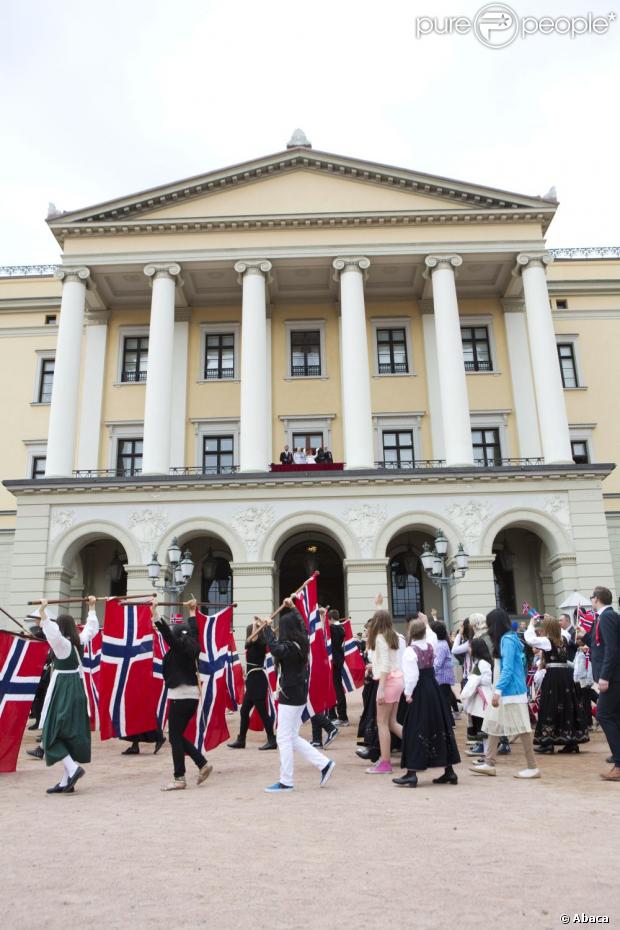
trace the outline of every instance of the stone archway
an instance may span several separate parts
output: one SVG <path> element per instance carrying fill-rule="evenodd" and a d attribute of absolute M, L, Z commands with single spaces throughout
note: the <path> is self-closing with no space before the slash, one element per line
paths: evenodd
<path fill-rule="evenodd" d="M 346 600 L 343 561 L 343 552 L 338 542 L 324 532 L 301 528 L 283 542 L 276 553 L 276 594 L 279 602 L 302 585 L 315 569 L 320 572 L 317 580 L 319 604 L 337 609 L 344 615 L 346 608 Z"/>

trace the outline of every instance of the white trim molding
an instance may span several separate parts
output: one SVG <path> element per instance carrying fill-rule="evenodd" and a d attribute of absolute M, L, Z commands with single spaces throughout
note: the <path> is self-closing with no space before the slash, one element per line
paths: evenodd
<path fill-rule="evenodd" d="M 34 388 L 34 393 L 31 405 L 42 406 L 50 406 L 50 401 L 39 401 L 43 364 L 47 360 L 55 360 L 56 349 L 35 350 L 36 360 L 36 364 Z"/>
<path fill-rule="evenodd" d="M 323 380 L 328 378 L 327 370 L 326 347 L 326 338 L 325 334 L 326 326 L 326 319 L 287 320 L 284 321 L 285 331 L 285 350 L 287 354 L 285 370 L 286 371 L 285 380 L 303 381 L 315 379 Z M 291 362 L 291 333 L 294 331 L 313 331 L 318 329 L 320 338 L 320 363 L 321 373 L 317 376 L 293 376 Z"/>
<path fill-rule="evenodd" d="M 212 322 L 200 324 L 200 367 L 196 383 L 225 383 L 238 382 L 240 377 L 241 333 L 241 322 L 235 321 L 233 322 Z M 226 335 L 232 334 L 234 338 L 233 355 L 233 377 L 224 379 L 205 379 L 206 347 L 206 335 Z"/>
<path fill-rule="evenodd" d="M 556 333 L 556 345 L 564 344 L 568 344 L 572 345 L 577 385 L 574 387 L 563 387 L 563 391 L 580 390 L 586 390 L 587 386 L 584 381 L 582 365 L 581 366 L 579 334 L 573 333 Z M 560 364 L 558 355 L 558 365 Z"/>
<path fill-rule="evenodd" d="M 459 325 L 461 329 L 461 339 L 463 327 L 486 327 L 488 333 L 489 349 L 491 357 L 492 371 L 466 371 L 466 376 L 495 375 L 499 375 L 502 373 L 498 364 L 497 351 L 494 328 L 494 319 L 491 314 L 479 315 L 470 315 L 459 313 Z"/>
<path fill-rule="evenodd" d="M 108 440 L 108 469 L 116 469 L 117 465 L 118 451 L 118 441 L 124 439 L 143 439 L 144 429 L 144 424 L 142 420 L 134 421 L 106 421 L 105 424 L 108 430 L 109 435 Z"/>
<path fill-rule="evenodd" d="M 46 440 L 23 440 L 23 443 L 26 448 L 27 455 L 26 468 L 26 478 L 31 480 L 32 476 L 33 461 L 37 457 L 47 456 L 47 444 Z"/>
<path fill-rule="evenodd" d="M 569 423 L 569 436 L 571 442 L 576 441 L 586 442 L 589 463 L 594 464 L 596 459 L 593 441 L 593 434 L 597 424 L 595 423 Z"/>
<path fill-rule="evenodd" d="M 372 373 L 372 377 L 407 377 L 416 375 L 414 360 L 412 338 L 411 332 L 412 320 L 410 316 L 403 316 L 399 317 L 370 317 L 372 336 L 372 350 L 373 354 Z M 405 333 L 408 371 L 405 373 L 397 373 L 379 374 L 377 331 L 379 329 L 404 329 Z"/>
<path fill-rule="evenodd" d="M 190 421 L 194 429 L 195 440 L 194 447 L 194 466 L 201 469 L 203 465 L 203 446 L 205 437 L 214 437 L 226 435 L 233 435 L 233 466 L 238 467 L 239 463 L 240 433 L 240 418 L 215 418 L 203 419 L 191 418 Z"/>
<path fill-rule="evenodd" d="M 287 444 L 290 450 L 293 450 L 292 435 L 297 432 L 322 432 L 324 439 L 324 447 L 333 452 L 332 443 L 332 422 L 336 416 L 335 414 L 319 414 L 315 415 L 281 416 L 277 417 L 282 423 L 284 431 L 284 435 L 282 447 Z"/>
<path fill-rule="evenodd" d="M 384 461 L 384 453 L 382 436 L 383 432 L 412 431 L 414 463 L 424 459 L 421 435 L 421 425 L 422 417 L 426 414 L 422 411 L 414 412 L 373 414 L 373 424 L 375 448 L 375 461 Z"/>
<path fill-rule="evenodd" d="M 507 409 L 505 410 L 494 410 L 470 412 L 471 431 L 478 429 L 499 429 L 500 455 L 502 459 L 511 457 L 510 452 L 511 452 L 508 435 L 508 415 L 513 412 Z"/>

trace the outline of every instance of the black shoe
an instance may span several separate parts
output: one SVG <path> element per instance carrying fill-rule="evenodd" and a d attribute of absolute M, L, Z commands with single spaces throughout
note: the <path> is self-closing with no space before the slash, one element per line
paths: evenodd
<path fill-rule="evenodd" d="M 392 779 L 393 783 L 399 786 L 407 786 L 413 788 L 417 787 L 418 782 L 417 775 L 415 772 L 408 773 L 406 775 L 396 778 Z"/>
<path fill-rule="evenodd" d="M 30 731 L 33 731 L 39 729 L 39 723 L 40 722 L 36 721 L 26 728 Z"/>
<path fill-rule="evenodd" d="M 40 759 L 44 759 L 44 753 L 43 749 L 39 746 L 34 749 L 30 750 L 26 750 L 27 754 L 35 758 Z"/>
<path fill-rule="evenodd" d="M 67 786 L 62 786 L 58 783 L 51 788 L 46 789 L 46 794 L 65 793 L 74 793 L 74 788 L 72 785 L 70 788 Z"/>
<path fill-rule="evenodd" d="M 579 753 L 579 744 L 567 744 L 558 750 L 558 754 L 562 754 Z"/>
<path fill-rule="evenodd" d="M 139 744 L 140 743 L 134 742 L 125 750 L 120 754 L 125 755 L 131 755 L 140 753 Z"/>
<path fill-rule="evenodd" d="M 546 745 L 534 747 L 534 752 L 538 754 L 553 754 L 555 750 L 554 745 Z"/>
<path fill-rule="evenodd" d="M 41 743 L 42 741 L 42 735 L 38 735 L 40 736 L 36 737 L 36 741 L 37 743 Z"/>
<path fill-rule="evenodd" d="M 154 754 L 157 754 L 166 742 L 166 737 L 161 736 L 163 737 L 162 738 L 156 741 L 155 745 Z"/>
<path fill-rule="evenodd" d="M 85 775 L 85 771 L 82 767 L 78 765 L 73 775 L 69 779 L 66 788 L 64 789 L 67 793 L 74 788 L 75 785 L 78 780 Z"/>
<path fill-rule="evenodd" d="M 324 747 L 327 748 L 339 734 L 339 730 L 337 727 L 333 727 L 327 734 L 324 740 Z"/>
<path fill-rule="evenodd" d="M 246 749 L 246 743 L 245 739 L 239 736 L 231 743 L 227 744 L 228 748 L 235 749 Z"/>
<path fill-rule="evenodd" d="M 271 737 L 273 738 L 266 740 L 268 741 L 259 747 L 259 751 L 275 750 L 278 748 L 277 744 L 277 740 L 275 736 Z"/>
<path fill-rule="evenodd" d="M 458 784 L 458 778 L 455 772 L 450 773 L 444 772 L 444 774 L 437 778 L 433 779 L 433 784 L 450 784 L 454 785 Z"/>
<path fill-rule="evenodd" d="M 366 748 L 359 748 L 354 751 L 358 757 L 364 760 L 370 760 L 371 757 L 370 750 Z"/>
<path fill-rule="evenodd" d="M 613 756 L 609 756 L 606 760 L 607 764 L 614 765 L 615 763 L 614 757 Z"/>

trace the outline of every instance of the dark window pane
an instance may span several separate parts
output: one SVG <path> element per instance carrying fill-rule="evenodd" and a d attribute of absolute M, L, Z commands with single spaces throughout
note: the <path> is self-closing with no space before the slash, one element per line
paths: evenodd
<path fill-rule="evenodd" d="M 377 329 L 377 346 L 378 374 L 408 374 L 408 364 L 406 342 L 406 334 L 404 328 L 396 329 Z"/>
<path fill-rule="evenodd" d="M 493 371 L 493 366 L 490 351 L 490 344 L 487 326 L 482 327 L 461 327 L 461 332 L 465 369 L 467 371 Z"/>
<path fill-rule="evenodd" d="M 207 473 L 219 473 L 232 470 L 234 463 L 234 441 L 232 436 L 211 436 L 203 438 L 203 470 Z"/>
<path fill-rule="evenodd" d="M 36 456 L 32 458 L 31 473 L 31 479 L 39 479 L 45 477 L 46 460 L 46 456 Z"/>
<path fill-rule="evenodd" d="M 291 331 L 291 373 L 293 377 L 314 376 L 321 375 L 320 331 Z"/>

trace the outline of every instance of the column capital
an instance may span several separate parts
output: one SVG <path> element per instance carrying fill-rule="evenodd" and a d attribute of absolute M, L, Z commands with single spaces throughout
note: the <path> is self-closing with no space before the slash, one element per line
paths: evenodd
<path fill-rule="evenodd" d="M 181 267 L 177 262 L 170 263 L 149 263 L 144 268 L 144 274 L 150 279 L 151 287 L 154 280 L 160 278 L 179 279 L 174 283 L 182 284 L 181 271 Z"/>
<path fill-rule="evenodd" d="M 429 274 L 443 266 L 447 266 L 453 269 L 459 268 L 463 263 L 463 258 L 457 254 L 432 254 L 425 257 L 425 262 L 426 269 L 423 276 L 428 279 Z"/>
<path fill-rule="evenodd" d="M 418 301 L 422 315 L 432 315 L 434 312 L 433 298 L 420 298 Z"/>
<path fill-rule="evenodd" d="M 251 259 L 247 260 L 241 260 L 235 263 L 234 269 L 238 276 L 238 283 L 241 284 L 245 275 L 262 275 L 266 276 L 269 282 L 269 274 L 273 268 L 272 264 L 269 260 L 261 259 Z"/>
<path fill-rule="evenodd" d="M 69 281 L 86 284 L 86 283 L 90 276 L 90 269 L 85 266 L 61 266 L 55 271 L 54 276 L 55 280 L 60 280 L 63 284 Z"/>
<path fill-rule="evenodd" d="M 545 269 L 545 266 L 551 264 L 554 260 L 552 255 L 547 252 L 541 252 L 537 253 L 534 252 L 530 253 L 522 253 L 518 254 L 516 259 L 517 265 L 517 270 L 532 266 L 538 266 Z"/>
<path fill-rule="evenodd" d="M 501 301 L 504 313 L 525 313 L 525 304 L 523 298 L 505 298 Z"/>
<path fill-rule="evenodd" d="M 366 272 L 370 266 L 370 262 L 368 258 L 361 256 L 353 256 L 349 257 L 338 257 L 333 260 L 332 265 L 334 272 L 333 278 L 337 281 L 342 273 L 351 271 L 360 272 L 364 275 L 364 280 L 366 277 Z"/>
<path fill-rule="evenodd" d="M 84 322 L 86 326 L 97 325 L 106 325 L 109 323 L 110 315 L 110 310 L 99 310 L 95 311 L 91 310 L 85 312 Z"/>

